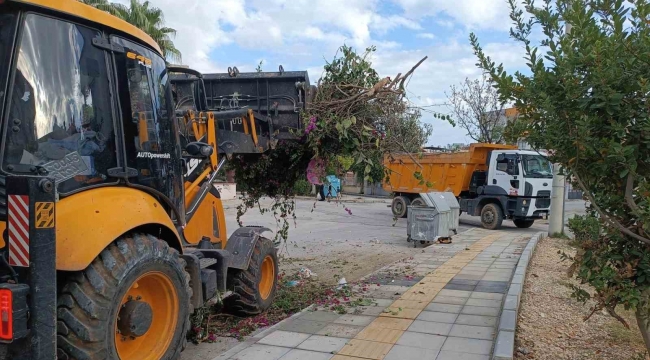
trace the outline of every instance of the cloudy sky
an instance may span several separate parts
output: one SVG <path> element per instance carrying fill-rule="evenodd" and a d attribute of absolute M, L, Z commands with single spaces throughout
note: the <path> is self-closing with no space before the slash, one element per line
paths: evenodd
<path fill-rule="evenodd" d="M 510 20 L 507 0 L 183 0 L 150 0 L 151 4 L 164 10 L 167 25 L 177 30 L 175 42 L 183 55 L 183 63 L 203 72 L 223 72 L 230 66 L 237 66 L 241 72 L 253 71 L 259 62 L 263 60 L 263 71 L 275 71 L 280 64 L 287 70 L 308 70 L 312 84 L 320 77 L 325 60 L 332 58 L 338 47 L 344 43 L 361 50 L 370 45 L 375 45 L 377 50 L 373 63 L 381 75 L 394 77 L 398 72 L 405 72 L 426 55 L 429 59 L 419 67 L 409 84 L 408 93 L 409 99 L 419 105 L 443 113 L 450 112 L 444 105 L 450 85 L 459 83 L 467 77 L 474 78 L 481 76 L 467 36 L 473 31 L 477 34 L 485 51 L 509 70 L 519 69 L 524 65 L 522 48 L 509 37 Z M 459 142 L 470 142 L 464 131 L 423 112 L 423 121 L 434 124 L 434 132 L 429 141 L 429 145 L 442 145 Z"/>

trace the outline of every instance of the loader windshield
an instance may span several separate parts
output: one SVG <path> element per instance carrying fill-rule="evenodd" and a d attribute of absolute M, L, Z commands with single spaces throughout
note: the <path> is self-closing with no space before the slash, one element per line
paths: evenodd
<path fill-rule="evenodd" d="M 56 179 L 59 192 L 67 193 L 89 185 L 110 181 L 106 174 L 108 169 L 116 166 L 114 127 L 106 57 L 105 51 L 92 45 L 92 39 L 101 35 L 98 31 L 68 22 L 30 13 L 25 17 L 20 39 L 15 43 L 19 46 L 14 73 L 14 81 L 8 89 L 9 100 L 9 115 L 6 122 L 6 138 L 4 144 L 3 169 L 10 173 L 47 175 Z"/>

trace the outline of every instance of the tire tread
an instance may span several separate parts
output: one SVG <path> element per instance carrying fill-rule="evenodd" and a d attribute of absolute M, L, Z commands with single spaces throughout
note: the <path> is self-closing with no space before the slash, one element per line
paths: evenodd
<path fill-rule="evenodd" d="M 64 286 L 58 300 L 57 311 L 58 324 L 57 329 L 57 353 L 60 359 L 96 360 L 101 359 L 109 359 L 109 354 L 107 340 L 109 336 L 106 324 L 110 313 L 113 300 L 120 290 L 119 284 L 133 266 L 143 260 L 150 259 L 163 259 L 170 262 L 175 262 L 185 275 L 184 286 L 189 298 L 193 295 L 189 283 L 189 275 L 185 270 L 185 261 L 179 257 L 178 252 L 166 243 L 149 234 L 134 234 L 119 239 L 107 247 L 84 271 L 74 274 Z M 187 317 L 182 325 L 183 341 L 190 325 L 188 310 Z M 177 359 L 180 355 L 180 348 L 168 359 Z"/>

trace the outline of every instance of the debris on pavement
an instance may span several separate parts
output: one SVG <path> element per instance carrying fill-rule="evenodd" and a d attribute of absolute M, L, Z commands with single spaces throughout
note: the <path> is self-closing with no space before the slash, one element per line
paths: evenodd
<path fill-rule="evenodd" d="M 309 269 L 310 268 L 302 267 L 299 271 L 299 276 L 303 279 L 307 279 L 318 276 Z"/>

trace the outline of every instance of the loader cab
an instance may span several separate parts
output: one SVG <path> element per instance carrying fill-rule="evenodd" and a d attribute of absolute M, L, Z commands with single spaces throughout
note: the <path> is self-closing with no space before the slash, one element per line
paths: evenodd
<path fill-rule="evenodd" d="M 181 213 L 184 205 L 180 161 L 180 148 L 173 120 L 174 111 L 169 76 L 164 59 L 152 45 L 112 28 L 26 3 L 9 1 L 0 3 L 0 113 L 2 121 L 2 146 L 0 150 L 0 171 L 2 175 L 25 176 L 47 176 L 55 178 L 57 194 L 61 199 L 86 190 L 107 186 L 130 186 L 147 192 L 162 202 L 171 213 Z M 0 222 L 7 206 L 0 204 Z"/>

